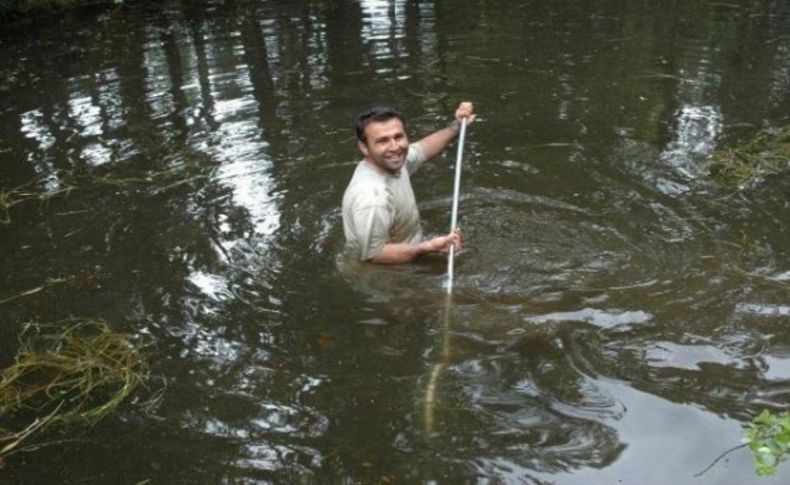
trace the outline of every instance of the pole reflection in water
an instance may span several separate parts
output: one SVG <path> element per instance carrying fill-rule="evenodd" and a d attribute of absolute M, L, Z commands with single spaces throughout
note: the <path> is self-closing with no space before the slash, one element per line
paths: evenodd
<path fill-rule="evenodd" d="M 441 333 L 442 337 L 439 354 L 436 362 L 431 367 L 423 401 L 423 424 L 425 432 L 430 435 L 434 432 L 435 414 L 437 405 L 436 390 L 440 377 L 445 367 L 450 363 L 451 351 L 451 338 L 450 333 L 451 327 L 452 293 L 448 293 L 445 297 L 445 301 L 443 313 Z"/>

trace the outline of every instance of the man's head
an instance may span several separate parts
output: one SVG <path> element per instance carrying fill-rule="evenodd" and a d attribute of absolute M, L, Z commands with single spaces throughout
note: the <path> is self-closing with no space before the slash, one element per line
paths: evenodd
<path fill-rule="evenodd" d="M 393 106 L 385 105 L 375 105 L 357 115 L 355 123 L 355 130 L 358 140 L 362 142 L 366 142 L 366 129 L 369 124 L 373 122 L 384 122 L 395 118 L 400 120 L 405 130 L 406 122 L 404 117 L 399 109 Z"/>
<path fill-rule="evenodd" d="M 358 147 L 367 161 L 390 173 L 397 173 L 404 164 L 408 148 L 408 139 L 405 132 L 405 119 L 398 109 L 390 106 L 376 106 L 359 114 L 356 120 L 355 128 L 358 141 Z"/>

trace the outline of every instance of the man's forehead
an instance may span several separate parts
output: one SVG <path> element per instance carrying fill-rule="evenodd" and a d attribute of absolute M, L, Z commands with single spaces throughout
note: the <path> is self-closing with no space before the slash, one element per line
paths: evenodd
<path fill-rule="evenodd" d="M 399 118 L 392 118 L 385 121 L 372 121 L 366 126 L 365 131 L 368 136 L 384 136 L 398 133 L 399 132 L 403 132 L 403 124 Z"/>

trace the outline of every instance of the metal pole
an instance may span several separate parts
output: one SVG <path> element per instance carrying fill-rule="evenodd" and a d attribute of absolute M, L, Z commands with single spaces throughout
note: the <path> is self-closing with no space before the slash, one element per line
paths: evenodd
<path fill-rule="evenodd" d="M 449 252 L 447 294 L 445 301 L 444 312 L 443 342 L 439 361 L 434 364 L 431 371 L 426 389 L 423 413 L 425 431 L 430 434 L 434 431 L 434 413 L 436 405 L 436 389 L 440 376 L 450 357 L 450 314 L 452 302 L 454 252 L 455 247 L 451 246 Z M 463 117 L 460 130 L 457 156 L 455 168 L 454 189 L 451 217 L 450 232 L 454 230 L 457 224 L 460 189 L 461 169 L 467 119 Z"/>
<path fill-rule="evenodd" d="M 460 130 L 457 155 L 455 167 L 454 190 L 451 217 L 450 232 L 454 231 L 457 225 L 458 209 L 460 193 L 461 168 L 463 156 L 463 150 L 465 138 L 465 133 L 468 119 L 463 117 Z M 455 249 L 454 245 L 451 245 L 449 253 L 448 266 L 448 279 L 447 290 L 448 294 L 452 294 L 453 284 L 454 261 Z"/>

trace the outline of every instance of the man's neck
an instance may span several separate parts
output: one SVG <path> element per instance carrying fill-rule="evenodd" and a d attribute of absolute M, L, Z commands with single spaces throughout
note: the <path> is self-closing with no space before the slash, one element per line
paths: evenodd
<path fill-rule="evenodd" d="M 393 177 L 399 177 L 401 169 L 395 171 L 391 171 L 384 168 L 376 164 L 370 160 L 364 157 L 363 161 L 366 165 L 378 173 L 388 176 Z"/>

